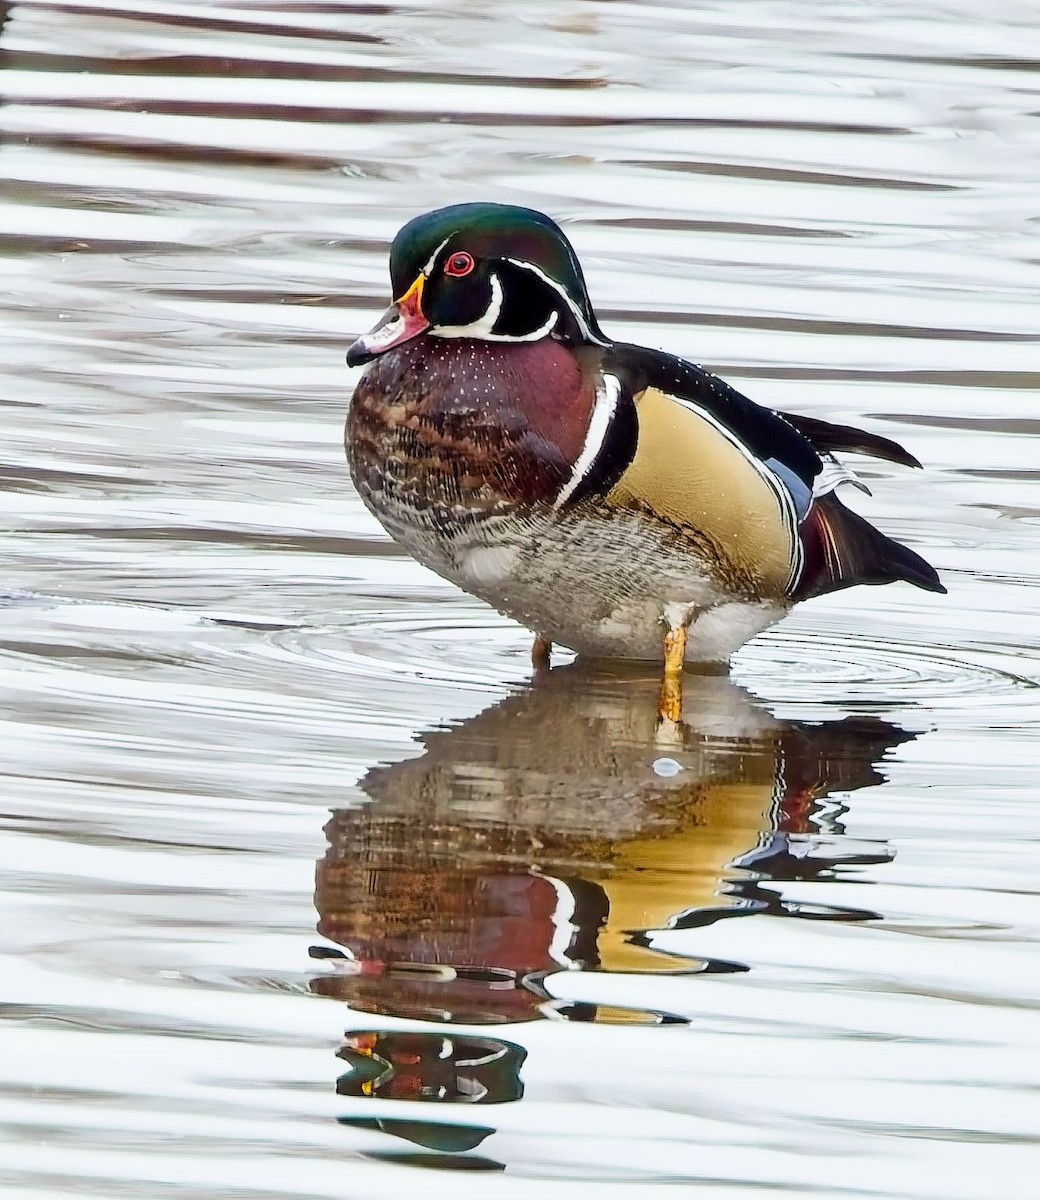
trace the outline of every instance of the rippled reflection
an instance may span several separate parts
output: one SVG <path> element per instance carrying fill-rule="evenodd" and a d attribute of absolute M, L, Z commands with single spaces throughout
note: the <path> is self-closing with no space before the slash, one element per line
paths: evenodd
<path fill-rule="evenodd" d="M 427 733 L 422 757 L 371 770 L 361 782 L 369 803 L 335 812 L 327 827 L 328 851 L 318 865 L 315 896 L 319 932 L 336 945 L 311 949 L 333 969 L 313 982 L 316 993 L 345 1000 L 356 1010 L 426 1022 L 490 1026 L 550 1017 L 582 1022 L 668 1024 L 684 1019 L 665 1012 L 596 1002 L 569 1003 L 553 997 L 553 976 L 560 971 L 699 974 L 748 971 L 748 964 L 658 947 L 656 934 L 758 915 L 806 920 L 864 921 L 880 915 L 863 908 L 785 901 L 784 883 L 855 878 L 855 867 L 889 860 L 885 843 L 847 843 L 841 821 L 844 794 L 883 781 L 876 765 L 889 749 L 916 736 L 874 717 L 851 717 L 823 724 L 778 720 L 726 677 L 689 677 L 688 721 L 676 730 L 661 730 L 656 719 L 656 678 L 651 671 L 592 672 L 577 664 L 553 672 L 456 728 Z M 345 1095 L 474 1104 L 519 1099 L 522 1050 L 508 1042 L 427 1030 L 350 1032 L 339 1055 L 349 1065 L 337 1088 Z"/>

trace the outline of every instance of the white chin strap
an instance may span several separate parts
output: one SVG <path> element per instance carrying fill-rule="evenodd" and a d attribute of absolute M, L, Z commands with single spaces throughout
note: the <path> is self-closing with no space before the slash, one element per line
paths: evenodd
<path fill-rule="evenodd" d="M 495 333 L 494 328 L 501 313 L 503 301 L 503 289 L 498 274 L 491 273 L 490 278 L 492 297 L 487 309 L 478 319 L 466 325 L 431 327 L 428 331 L 429 335 L 447 338 L 464 338 L 502 342 L 528 342 L 541 340 L 551 332 L 558 322 L 559 314 L 555 309 L 544 324 L 539 328 L 529 333 L 521 335 L 514 335 Z"/>

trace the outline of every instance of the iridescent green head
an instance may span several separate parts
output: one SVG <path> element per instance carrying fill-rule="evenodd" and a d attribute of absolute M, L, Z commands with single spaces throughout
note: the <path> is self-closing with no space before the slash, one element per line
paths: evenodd
<path fill-rule="evenodd" d="M 522 207 L 488 203 L 471 203 L 446 207 L 415 218 L 401 229 L 391 247 L 390 268 L 394 302 L 374 329 L 357 340 L 347 353 L 351 365 L 361 364 L 421 334 L 492 341 L 535 341 L 549 336 L 572 344 L 608 344 L 596 321 L 578 259 L 560 227 L 542 212 Z"/>

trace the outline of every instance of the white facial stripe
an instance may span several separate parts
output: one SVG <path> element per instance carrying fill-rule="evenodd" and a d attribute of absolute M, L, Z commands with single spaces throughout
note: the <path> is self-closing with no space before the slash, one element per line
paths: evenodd
<path fill-rule="evenodd" d="M 593 334 L 582 312 L 568 294 L 565 289 L 534 264 L 521 260 L 509 258 L 504 261 L 531 272 L 563 298 L 576 321 L 583 335 L 588 341 L 604 346 L 609 344 Z"/>
<path fill-rule="evenodd" d="M 548 319 L 539 329 L 523 335 L 514 335 L 485 332 L 481 329 L 483 319 L 468 326 L 451 326 L 430 328 L 427 332 L 431 335 L 452 338 L 476 338 L 484 341 L 506 343 L 517 343 L 538 341 L 547 336 L 557 324 L 559 314 L 554 310 Z"/>
<path fill-rule="evenodd" d="M 553 310 L 544 324 L 537 329 L 527 334 L 521 335 L 495 334 L 490 335 L 490 340 L 506 342 L 531 342 L 540 340 L 549 334 L 555 326 L 559 318 L 559 313 Z"/>
<path fill-rule="evenodd" d="M 432 271 L 438 257 L 441 251 L 454 234 L 450 234 L 436 248 L 422 270 L 423 275 L 429 277 Z"/>
<path fill-rule="evenodd" d="M 503 291 L 501 283 L 497 275 L 492 273 L 489 278 L 492 296 L 488 307 L 484 314 L 472 327 L 479 333 L 492 333 L 501 311 L 503 302 Z"/>
<path fill-rule="evenodd" d="M 490 274 L 491 299 L 487 309 L 476 321 L 464 326 L 436 326 L 429 331 L 436 336 L 455 338 L 475 338 L 483 340 L 494 339 L 493 329 L 501 311 L 503 300 L 503 290 L 498 275 Z"/>
<path fill-rule="evenodd" d="M 574 465 L 571 477 L 561 490 L 554 504 L 556 510 L 563 506 L 591 469 L 604 445 L 613 418 L 616 412 L 621 388 L 619 378 L 604 373 L 602 386 L 598 389 L 584 445 L 580 454 Z"/>
<path fill-rule="evenodd" d="M 438 326 L 429 330 L 430 335 L 449 338 L 472 338 L 485 341 L 506 342 L 523 342 L 539 340 L 548 335 L 557 323 L 558 313 L 554 310 L 547 320 L 539 329 L 524 335 L 513 335 L 494 333 L 494 327 L 501 313 L 503 301 L 503 289 L 499 277 L 493 273 L 490 277 L 492 297 L 488 307 L 484 314 L 474 322 L 464 326 Z"/>

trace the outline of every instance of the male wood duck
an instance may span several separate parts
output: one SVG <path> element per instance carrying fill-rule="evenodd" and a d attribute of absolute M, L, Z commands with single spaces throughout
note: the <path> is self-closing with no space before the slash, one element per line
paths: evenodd
<path fill-rule="evenodd" d="M 857 480 L 833 457 L 836 451 L 864 453 L 913 467 L 921 463 L 893 441 L 854 428 L 763 408 L 695 364 L 663 352 L 612 340 L 599 327 L 576 254 L 556 222 L 536 210 L 492 203 L 466 203 L 420 215 L 401 228 L 390 250 L 393 305 L 347 352 L 349 365 L 370 364 L 354 391 L 346 426 L 347 457 L 357 492 L 394 539 L 426 566 L 535 631 L 535 663 L 546 663 L 553 641 L 590 656 L 663 661 L 661 717 L 679 719 L 683 663 L 722 664 L 744 642 L 785 615 L 796 602 L 853 585 L 906 581 L 931 592 L 946 592 L 934 569 L 919 555 L 881 533 L 837 498 L 836 486 Z"/>

